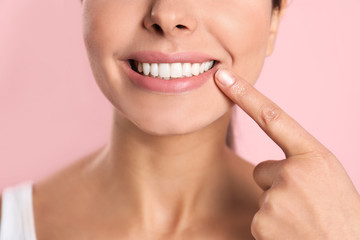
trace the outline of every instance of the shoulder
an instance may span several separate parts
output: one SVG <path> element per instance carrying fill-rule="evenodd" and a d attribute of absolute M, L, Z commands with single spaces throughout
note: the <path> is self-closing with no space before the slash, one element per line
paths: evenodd
<path fill-rule="evenodd" d="M 86 169 L 88 165 L 96 156 L 97 151 L 76 160 L 71 164 L 66 166 L 50 175 L 46 178 L 39 181 L 33 186 L 33 207 L 36 225 L 36 231 L 38 239 L 54 239 L 54 235 L 56 232 L 56 239 L 66 239 L 65 235 L 69 232 L 66 226 L 78 224 L 83 225 L 85 221 L 81 221 L 81 224 L 75 221 L 88 213 L 85 212 L 92 208 L 92 197 L 89 197 L 89 188 Z"/>

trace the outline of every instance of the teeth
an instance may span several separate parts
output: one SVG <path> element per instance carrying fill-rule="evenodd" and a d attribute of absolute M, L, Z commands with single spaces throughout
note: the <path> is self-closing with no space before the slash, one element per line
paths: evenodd
<path fill-rule="evenodd" d="M 176 78 L 189 77 L 196 76 L 205 72 L 212 68 L 214 64 L 214 60 L 201 63 L 170 63 L 172 64 L 164 63 L 147 63 L 135 62 L 135 66 L 137 67 L 137 71 L 143 75 L 164 79 L 168 80 Z"/>
<path fill-rule="evenodd" d="M 202 63 L 200 66 L 200 70 L 199 68 L 200 73 L 203 73 L 205 69 L 205 63 Z"/>
<path fill-rule="evenodd" d="M 163 64 L 165 65 L 169 65 L 171 66 L 171 78 L 178 78 L 182 77 L 182 64 L 180 63 L 174 63 L 170 65 L 170 64 Z"/>
<path fill-rule="evenodd" d="M 142 69 L 143 64 L 139 63 L 137 65 L 138 71 L 140 74 L 143 70 Z"/>
<path fill-rule="evenodd" d="M 171 75 L 171 71 L 170 66 L 169 64 L 161 63 L 159 65 L 159 74 L 160 78 L 169 79 Z M 157 63 L 156 65 L 158 65 Z"/>
<path fill-rule="evenodd" d="M 144 75 L 149 75 L 150 71 L 150 64 L 148 63 L 139 63 L 140 66 L 141 64 L 144 72 Z"/>
<path fill-rule="evenodd" d="M 155 77 L 157 77 L 159 74 L 159 69 L 158 64 L 154 63 L 151 63 L 150 70 L 151 75 Z"/>
<path fill-rule="evenodd" d="M 193 65 L 192 63 L 192 67 L 191 71 L 192 69 L 192 74 L 196 76 L 199 75 L 200 71 L 199 73 L 200 68 L 200 64 L 198 63 L 194 63 Z"/>
<path fill-rule="evenodd" d="M 211 67 L 211 65 L 212 67 L 211 62 L 206 62 L 205 65 L 205 71 L 208 71 Z"/>
<path fill-rule="evenodd" d="M 186 77 L 191 77 L 192 75 L 191 70 L 192 66 L 191 68 L 191 63 L 184 63 L 183 66 L 182 71 L 182 75 Z"/>

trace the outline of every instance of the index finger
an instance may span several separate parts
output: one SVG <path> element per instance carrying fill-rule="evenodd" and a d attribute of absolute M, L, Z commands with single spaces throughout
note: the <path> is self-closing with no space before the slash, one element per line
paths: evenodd
<path fill-rule="evenodd" d="M 249 115 L 263 130 L 283 151 L 287 157 L 313 152 L 320 149 L 325 148 L 320 142 L 309 133 L 297 122 L 284 111 L 276 104 L 260 92 L 245 80 L 237 76 L 233 73 L 224 69 L 219 69 L 215 75 L 215 79 L 219 83 L 218 85 L 226 95 Z M 222 84 L 221 80 L 225 80 L 228 84 L 227 86 Z"/>

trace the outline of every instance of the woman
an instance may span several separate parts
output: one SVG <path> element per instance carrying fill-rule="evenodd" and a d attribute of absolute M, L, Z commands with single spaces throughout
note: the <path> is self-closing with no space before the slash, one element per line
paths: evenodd
<path fill-rule="evenodd" d="M 235 0 L 225 1 L 160 0 L 146 1 L 84 0 L 83 5 L 84 40 L 94 76 L 101 90 L 114 107 L 112 131 L 110 143 L 45 180 L 11 191 L 4 192 L 0 240 L 10 239 L 215 239 L 358 239 L 360 235 L 360 198 L 349 177 L 335 156 L 274 103 L 252 87 L 259 75 L 266 57 L 272 54 L 280 21 L 287 1 L 253 0 Z M 286 159 L 279 161 L 266 161 L 254 167 L 234 153 L 226 144 L 227 130 L 235 103 L 256 121 L 259 125 L 284 151 Z M 18 216 L 27 218 L 15 223 Z"/>

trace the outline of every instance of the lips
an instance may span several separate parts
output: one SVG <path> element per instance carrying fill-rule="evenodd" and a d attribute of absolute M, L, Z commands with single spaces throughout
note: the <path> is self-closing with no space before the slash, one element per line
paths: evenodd
<path fill-rule="evenodd" d="M 137 52 L 132 54 L 128 57 L 128 61 L 123 61 L 125 70 L 130 80 L 138 87 L 144 90 L 161 93 L 184 93 L 198 88 L 205 84 L 208 80 L 212 78 L 218 68 L 218 61 L 210 56 L 206 55 L 206 54 L 190 52 L 186 53 L 172 54 L 170 55 L 159 52 L 146 51 L 144 52 Z M 203 73 L 196 76 L 179 78 L 168 80 L 149 76 L 145 76 L 137 72 L 136 69 L 133 69 L 130 63 L 132 59 L 133 60 L 141 62 L 154 63 L 195 63 L 208 61 L 213 60 L 215 61 L 215 65 L 209 70 Z"/>

